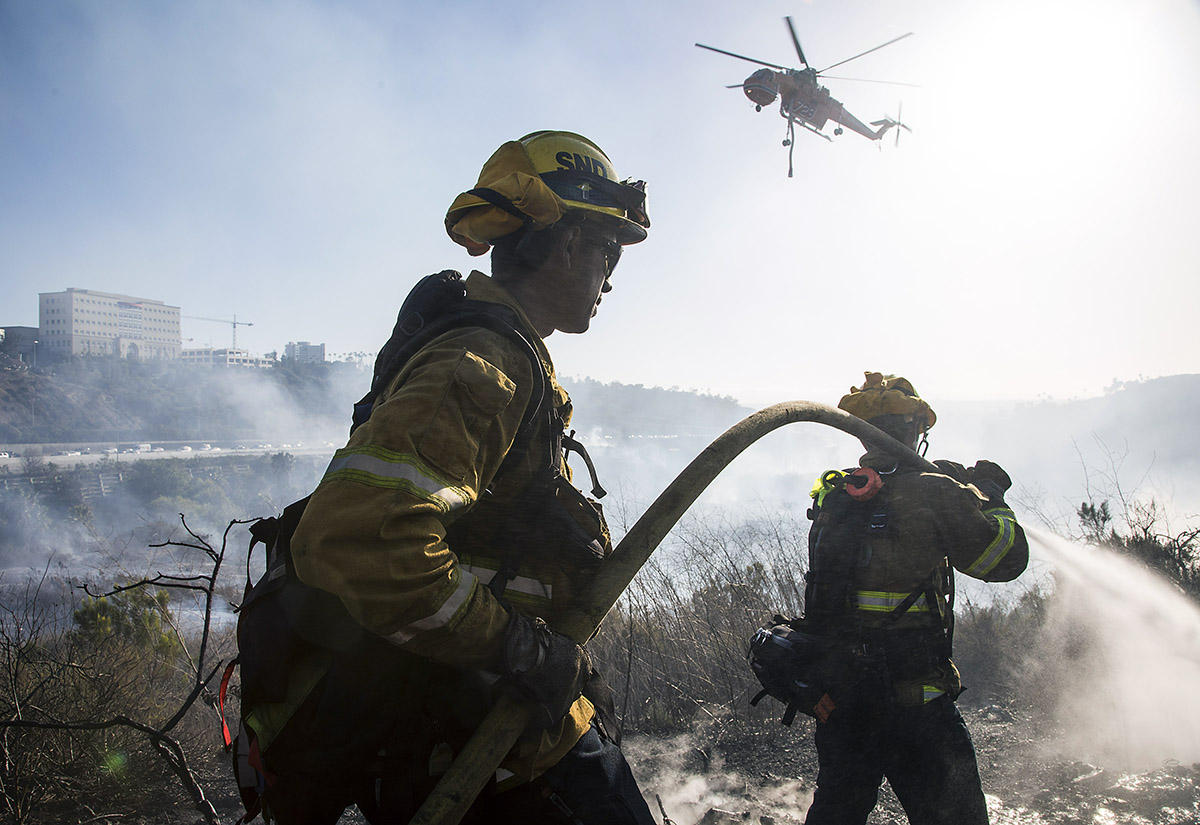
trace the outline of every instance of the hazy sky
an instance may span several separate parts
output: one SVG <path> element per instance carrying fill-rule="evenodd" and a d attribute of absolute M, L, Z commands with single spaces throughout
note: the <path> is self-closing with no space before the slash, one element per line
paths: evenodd
<path fill-rule="evenodd" d="M 238 343 L 256 352 L 280 350 L 289 339 L 325 342 L 330 353 L 378 349 L 410 284 L 429 271 L 487 265 L 450 242 L 441 227 L 445 209 L 499 143 L 543 127 L 581 131 L 604 147 L 620 174 L 650 181 L 651 237 L 626 252 L 590 334 L 553 336 L 548 343 L 563 374 L 729 393 L 754 404 L 794 398 L 834 399 L 867 368 L 906 373 L 931 399 L 1095 394 L 1115 379 L 1200 371 L 1196 310 L 1200 293 L 1200 4 L 1193 0 L 949 0 L 597 3 L 52 3 L 0 0 L 0 324 L 37 324 L 36 293 L 74 286 L 160 299 L 191 315 L 242 318 Z M 919 89 L 830 80 L 829 89 L 865 122 L 902 109 L 914 132 L 880 147 L 848 132 L 831 143 L 800 133 L 789 181 L 782 118 L 722 86 L 740 82 L 754 66 L 693 47 L 697 41 L 791 66 L 796 62 L 782 17 L 793 14 L 808 58 L 821 68 L 909 30 L 917 35 L 832 73 L 920 83 Z M 229 326 L 185 320 L 190 345 L 228 345 Z"/>

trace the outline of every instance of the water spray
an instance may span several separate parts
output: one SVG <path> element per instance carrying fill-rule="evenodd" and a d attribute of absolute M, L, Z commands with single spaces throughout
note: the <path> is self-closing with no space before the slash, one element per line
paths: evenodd
<path fill-rule="evenodd" d="M 1054 706 L 1049 709 L 1061 729 L 1053 741 L 1067 752 L 1114 769 L 1134 772 L 1156 767 L 1169 757 L 1184 762 L 1200 762 L 1200 606 L 1170 581 L 1127 556 L 1104 547 L 1073 542 L 1046 531 L 1026 527 L 1031 546 L 1041 551 L 1055 568 L 1056 587 L 1027 677 L 1053 680 L 1047 693 Z"/>

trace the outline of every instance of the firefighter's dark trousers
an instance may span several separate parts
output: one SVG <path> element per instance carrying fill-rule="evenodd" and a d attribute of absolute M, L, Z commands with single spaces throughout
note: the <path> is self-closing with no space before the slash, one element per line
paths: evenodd
<path fill-rule="evenodd" d="M 921 706 L 901 706 L 882 697 L 882 692 L 871 691 L 875 696 L 857 696 L 837 707 L 826 723 L 817 722 L 815 735 L 819 762 L 817 788 L 805 825 L 862 825 L 876 804 L 879 787 L 886 777 L 913 825 L 987 825 L 988 817 L 971 737 L 954 702 L 944 695 Z"/>
<path fill-rule="evenodd" d="M 557 764 L 532 783 L 501 793 L 485 791 L 463 819 L 464 825 L 543 825 L 656 825 L 619 748 L 592 727 Z M 280 775 L 267 789 L 266 802 L 279 825 L 334 825 L 348 806 L 356 804 L 371 825 L 407 825 L 429 788 L 415 789 L 410 777 L 372 777 L 357 775 L 316 775 L 293 773 Z"/>

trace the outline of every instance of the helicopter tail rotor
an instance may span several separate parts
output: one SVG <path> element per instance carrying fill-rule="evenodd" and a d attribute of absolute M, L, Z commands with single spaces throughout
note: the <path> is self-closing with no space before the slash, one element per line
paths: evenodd
<path fill-rule="evenodd" d="M 907 131 L 911 133 L 912 129 L 906 124 L 902 122 L 902 103 L 898 105 L 898 113 L 895 119 L 886 114 L 883 119 L 871 122 L 870 126 L 880 127 L 876 139 L 881 139 L 889 129 L 895 128 L 895 135 L 894 146 L 898 147 L 901 130 Z"/>
<path fill-rule="evenodd" d="M 912 132 L 911 128 L 902 122 L 902 102 L 898 102 L 897 116 L 895 120 L 895 133 L 894 146 L 898 148 L 901 132 L 902 130 Z"/>

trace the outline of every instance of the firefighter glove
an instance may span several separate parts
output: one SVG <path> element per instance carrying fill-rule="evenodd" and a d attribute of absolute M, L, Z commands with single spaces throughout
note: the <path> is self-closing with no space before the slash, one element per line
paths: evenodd
<path fill-rule="evenodd" d="M 1005 470 L 995 463 L 987 460 L 979 460 L 972 469 L 973 481 L 977 483 L 986 480 L 992 481 L 1002 492 L 1006 492 L 1012 485 L 1011 479 Z"/>
<path fill-rule="evenodd" d="M 590 658 L 585 650 L 568 637 L 553 631 L 542 619 L 528 616 L 513 610 L 505 632 L 503 656 L 503 674 L 505 682 L 521 696 L 534 704 L 537 708 L 533 722 L 534 726 L 542 729 L 549 728 L 563 718 L 580 695 L 592 669 Z"/>
<path fill-rule="evenodd" d="M 997 505 L 1004 505 L 1004 494 L 1012 485 L 1011 477 L 997 464 L 987 460 L 979 460 L 972 469 L 972 481 L 979 490 L 986 495 L 991 503 Z"/>
<path fill-rule="evenodd" d="M 962 464 L 947 460 L 941 459 L 933 462 L 941 473 L 963 484 L 970 483 L 971 478 L 970 473 Z"/>

